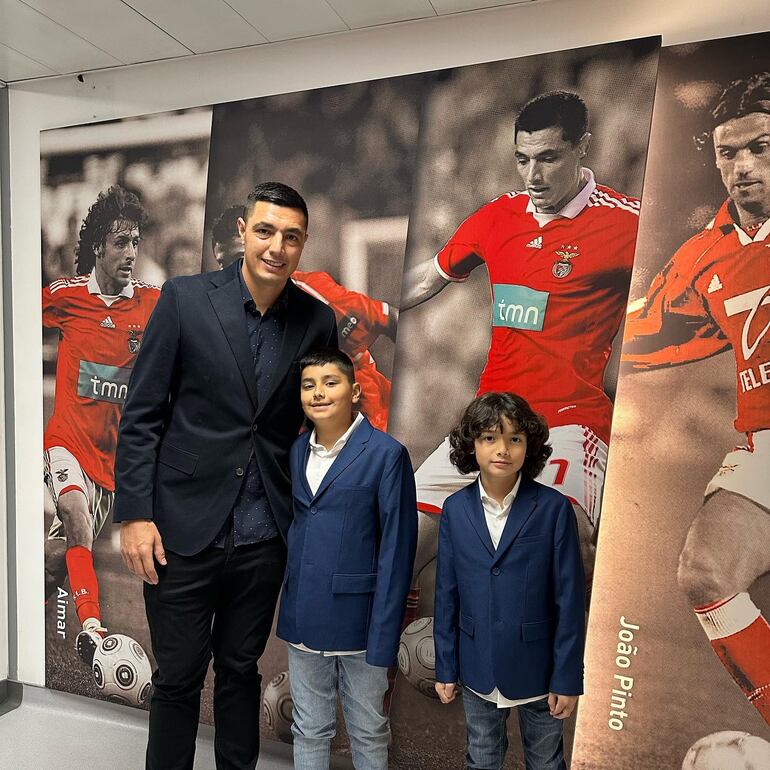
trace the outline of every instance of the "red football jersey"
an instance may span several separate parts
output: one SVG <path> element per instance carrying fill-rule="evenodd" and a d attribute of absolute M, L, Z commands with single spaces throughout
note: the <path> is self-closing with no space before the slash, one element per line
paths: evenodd
<path fill-rule="evenodd" d="M 339 284 L 327 273 L 319 271 L 305 272 L 296 270 L 291 277 L 299 287 L 329 305 L 336 314 L 340 346 L 353 360 L 357 379 L 362 389 L 361 409 L 374 426 L 382 430 L 386 429 L 391 387 L 391 381 L 377 370 L 376 363 L 367 348 L 387 329 L 389 318 L 389 308 L 387 303 L 375 300 L 361 293 L 349 290 Z"/>
<path fill-rule="evenodd" d="M 751 237 L 736 224 L 727 200 L 706 228 L 681 246 L 667 265 L 653 281 L 642 305 L 628 315 L 622 359 L 639 368 L 651 368 L 687 363 L 711 356 L 732 347 L 736 361 L 737 415 L 735 427 L 740 433 L 770 429 L 770 219 Z"/>
<path fill-rule="evenodd" d="M 108 491 L 114 491 L 113 469 L 119 421 L 131 371 L 149 317 L 160 295 L 158 288 L 133 280 L 120 296 L 109 304 L 99 295 L 95 277 L 83 276 L 54 281 L 42 291 L 43 326 L 59 330 L 54 411 L 45 430 L 44 447 L 62 446 L 73 453 L 90 479 Z"/>
<path fill-rule="evenodd" d="M 448 280 L 461 281 L 482 261 L 487 267 L 492 293 L 492 333 L 487 362 L 480 379 L 478 395 L 492 391 L 515 391 L 527 399 L 535 410 L 544 415 L 550 427 L 579 423 L 592 429 L 605 443 L 609 441 L 612 405 L 602 386 L 613 339 L 623 320 L 634 253 L 640 202 L 596 183 L 586 169 L 587 186 L 555 216 L 536 214 L 527 193 L 507 193 L 487 204 L 466 219 L 435 258 L 437 268 Z"/>

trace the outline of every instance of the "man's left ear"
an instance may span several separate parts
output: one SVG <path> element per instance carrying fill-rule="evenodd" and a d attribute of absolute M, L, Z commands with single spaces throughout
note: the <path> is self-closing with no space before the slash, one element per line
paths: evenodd
<path fill-rule="evenodd" d="M 579 139 L 577 144 L 579 157 L 582 159 L 586 156 L 590 143 L 592 136 L 590 132 L 587 132 Z"/>
<path fill-rule="evenodd" d="M 359 383 L 355 382 L 352 387 L 352 397 L 353 403 L 358 403 L 361 397 L 361 387 Z"/>

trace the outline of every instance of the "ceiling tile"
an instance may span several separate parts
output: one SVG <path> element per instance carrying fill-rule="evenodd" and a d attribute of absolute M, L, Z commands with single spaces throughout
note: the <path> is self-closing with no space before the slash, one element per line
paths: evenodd
<path fill-rule="evenodd" d="M 67 0 L 66 4 L 58 0 L 23 0 L 23 2 L 126 64 L 190 54 L 186 48 L 120 0 Z"/>
<path fill-rule="evenodd" d="M 389 0 L 385 3 L 380 0 L 326 0 L 330 5 L 350 28 L 359 28 L 363 27 L 435 16 L 435 11 L 428 0 Z"/>
<path fill-rule="evenodd" d="M 432 5 L 438 14 L 441 15 L 465 11 L 531 2 L 533 0 L 431 0 Z"/>
<path fill-rule="evenodd" d="M 17 0 L 0 0 L 0 42 L 41 63 L 58 73 L 67 73 L 83 70 L 120 65 L 121 61 L 74 34 L 29 6 Z"/>
<path fill-rule="evenodd" d="M 0 44 L 0 80 L 5 81 L 19 80 L 57 74 L 52 70 L 7 46 Z"/>
<path fill-rule="evenodd" d="M 266 38 L 262 35 L 231 7 L 223 0 L 123 0 L 130 6 L 163 29 L 194 52 L 200 53 L 258 44 L 266 42 Z"/>
<path fill-rule="evenodd" d="M 278 2 L 271 0 L 226 0 L 230 5 L 270 41 L 277 41 L 346 30 L 347 26 L 325 0 L 282 0 Z"/>

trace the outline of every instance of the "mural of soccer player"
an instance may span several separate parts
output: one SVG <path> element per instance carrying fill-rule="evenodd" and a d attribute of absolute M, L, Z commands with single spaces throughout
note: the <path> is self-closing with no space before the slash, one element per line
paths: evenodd
<path fill-rule="evenodd" d="M 578 94 L 556 91 L 538 95 L 523 106 L 514 123 L 515 160 L 525 190 L 504 193 L 468 216 L 437 255 L 415 265 L 405 277 L 401 306 L 402 313 L 430 299 L 452 283 L 464 281 L 474 269 L 486 264 L 492 293 L 492 339 L 477 393 L 512 390 L 524 396 L 549 424 L 554 454 L 538 480 L 568 495 L 575 509 L 587 579 L 592 575 L 595 550 L 594 537 L 599 518 L 613 405 L 604 388 L 604 375 L 612 344 L 623 320 L 635 247 L 640 201 L 598 183 L 583 161 L 591 141 L 587 107 Z M 444 499 L 470 482 L 449 463 L 449 442 L 447 438 L 416 471 L 420 538 L 406 623 L 417 615 L 419 573 L 436 555 L 438 519 Z"/>
<path fill-rule="evenodd" d="M 324 271 L 297 271 L 292 274 L 292 280 L 302 289 L 331 307 L 337 317 L 339 345 L 351 358 L 354 364 L 357 382 L 361 385 L 360 409 L 374 426 L 381 430 L 386 430 L 392 382 L 377 369 L 376 362 L 369 349 L 380 336 L 384 335 L 395 342 L 398 317 L 398 310 L 385 302 L 373 299 L 362 293 L 347 289 Z M 242 214 L 243 206 L 230 206 L 219 215 L 212 229 L 212 250 L 221 268 L 243 256 L 243 245 L 237 229 L 237 220 Z"/>
<path fill-rule="evenodd" d="M 767 475 L 770 464 L 770 216 L 770 72 L 762 72 L 727 85 L 712 111 L 711 133 L 715 162 L 728 196 L 714 217 L 701 232 L 683 244 L 652 282 L 645 297 L 631 305 L 626 327 L 622 361 L 636 369 L 653 369 L 691 363 L 732 349 L 736 367 L 737 417 L 734 424 L 737 431 L 746 435 L 746 443 L 730 451 L 706 488 L 704 501 L 691 525 L 679 559 L 678 580 L 717 656 L 763 719 L 770 724 L 770 625 L 747 593 L 756 580 L 770 570 L 770 486 Z"/>
<path fill-rule="evenodd" d="M 244 247 L 242 239 L 239 234 L 237 222 L 243 215 L 243 205 L 231 205 L 221 213 L 214 223 L 211 235 L 211 244 L 214 257 L 221 270 L 244 255 Z"/>
<path fill-rule="evenodd" d="M 90 665 L 96 647 L 107 632 L 102 621 L 98 583 L 92 555 L 93 543 L 111 512 L 114 495 L 113 467 L 119 420 L 133 362 L 140 347 L 145 326 L 160 294 L 158 289 L 133 278 L 141 234 L 148 217 L 139 197 L 116 185 L 99 194 L 82 223 L 75 252 L 75 276 L 54 281 L 42 291 L 43 326 L 59 330 L 54 409 L 44 433 L 46 495 L 48 508 L 55 506 L 55 514 L 45 543 L 46 593 L 47 598 L 69 577 L 71 591 L 82 630 L 76 638 L 76 650 L 85 663 Z"/>

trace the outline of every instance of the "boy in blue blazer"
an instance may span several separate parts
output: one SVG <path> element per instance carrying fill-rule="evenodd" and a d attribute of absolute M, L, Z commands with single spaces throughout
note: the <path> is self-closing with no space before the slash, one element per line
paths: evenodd
<path fill-rule="evenodd" d="M 302 407 L 314 430 L 300 435 L 290 452 L 294 518 L 288 533 L 288 559 L 276 634 L 288 643 L 290 685 L 293 702 L 294 766 L 297 770 L 329 770 L 331 738 L 335 735 L 337 693 L 341 698 L 355 770 L 387 770 L 390 727 L 384 706 L 388 668 L 396 664 L 401 627 L 417 542 L 416 493 L 412 466 L 407 450 L 390 436 L 374 428 L 362 414 L 354 410 L 362 395 L 351 360 L 343 352 L 331 349 L 308 355 L 300 362 Z"/>
<path fill-rule="evenodd" d="M 436 657 L 436 690 L 443 704 L 454 700 L 460 680 L 467 725 L 467 765 L 470 770 L 501 770 L 507 748 L 506 726 L 511 707 L 517 706 L 527 770 L 565 770 L 562 721 L 572 713 L 583 690 L 583 655 L 585 612 L 585 582 L 574 510 L 566 496 L 535 481 L 551 453 L 546 423 L 519 395 L 490 392 L 472 401 L 458 427 L 450 434 L 451 460 L 463 474 L 479 470 L 478 480 L 447 498 L 441 514 L 435 600 L 434 636 Z"/>

